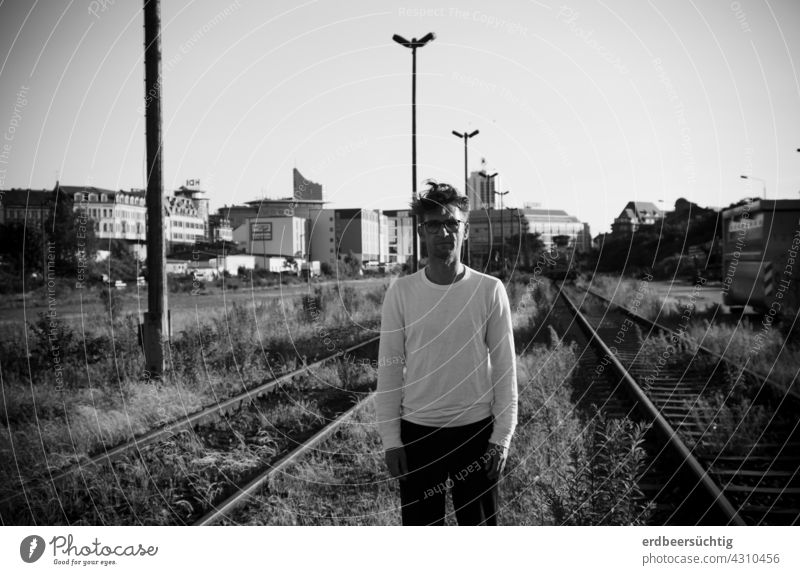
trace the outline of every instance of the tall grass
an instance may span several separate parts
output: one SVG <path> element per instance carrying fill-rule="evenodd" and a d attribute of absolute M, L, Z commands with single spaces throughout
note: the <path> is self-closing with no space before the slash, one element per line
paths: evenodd
<path fill-rule="evenodd" d="M 126 440 L 153 427 L 212 404 L 286 372 L 321 355 L 345 350 L 372 329 L 377 329 L 385 285 L 362 292 L 350 286 L 324 287 L 317 289 L 318 303 L 314 317 L 309 317 L 300 296 L 266 300 L 249 305 L 236 304 L 221 313 L 207 314 L 194 325 L 174 335 L 167 349 L 168 371 L 162 381 L 144 379 L 144 361 L 138 341 L 138 323 L 132 314 L 119 318 L 93 318 L 80 330 L 61 320 L 43 316 L 24 329 L 6 329 L 0 344 L 3 353 L 0 404 L 0 483 L 10 490 L 19 489 L 20 473 L 24 480 L 43 475 L 47 468 L 59 467 Z M 54 369 L 53 348 L 58 348 L 58 372 Z"/>
<path fill-rule="evenodd" d="M 711 324 L 706 320 L 692 324 L 688 332 L 696 345 L 701 345 L 720 355 L 740 372 L 745 368 L 767 377 L 785 391 L 792 387 L 797 391 L 797 378 L 800 371 L 800 345 L 793 343 L 787 343 L 781 331 L 775 328 L 765 329 L 763 325 L 752 326 L 749 322 L 730 324 L 715 323 Z M 734 373 L 733 377 L 738 379 L 738 374 Z"/>
<path fill-rule="evenodd" d="M 655 294 L 649 282 L 645 280 L 634 280 L 616 276 L 609 276 L 596 274 L 589 279 L 582 278 L 576 279 L 576 286 L 582 289 L 591 289 L 607 298 L 616 304 L 633 310 L 640 315 L 652 321 L 665 321 L 676 318 L 681 314 L 676 303 L 672 301 L 667 301 Z"/>
<path fill-rule="evenodd" d="M 335 366 L 326 366 L 306 373 L 292 384 L 279 387 L 268 400 L 261 400 L 222 419 L 185 431 L 102 466 L 85 466 L 80 472 L 69 476 L 54 493 L 49 482 L 26 491 L 25 504 L 10 510 L 4 503 L 1 513 L 4 522 L 29 523 L 32 517 L 43 524 L 61 524 L 77 520 L 84 524 L 181 524 L 196 518 L 207 509 L 212 501 L 231 491 L 233 483 L 241 484 L 277 456 L 293 448 L 309 434 L 328 421 L 342 405 L 330 404 L 331 392 L 346 387 L 338 381 L 338 371 Z M 375 371 L 370 365 L 355 364 L 350 372 L 352 377 L 349 387 L 359 394 L 366 391 L 365 383 L 374 379 Z M 10 495 L 5 486 L 0 496 Z"/>
<path fill-rule="evenodd" d="M 746 455 L 752 450 L 755 443 L 763 439 L 763 433 L 774 416 L 762 405 L 754 405 L 749 398 L 725 396 L 720 390 L 707 395 L 688 406 L 690 410 L 689 421 L 695 424 L 702 434 L 700 438 L 689 438 L 689 443 L 693 445 L 694 451 L 702 457 L 712 459 L 724 455 Z"/>
<path fill-rule="evenodd" d="M 200 407 L 310 359 L 330 340 L 343 349 L 357 332 L 340 326 L 376 324 L 385 287 L 364 295 L 346 287 L 340 290 L 321 288 L 305 297 L 261 302 L 251 306 L 236 305 L 176 334 L 170 346 L 168 379 L 144 383 L 137 378 L 142 368 L 135 324 L 131 319 L 108 324 L 106 334 L 111 334 L 111 355 L 91 361 L 79 349 L 64 368 L 69 392 L 54 392 L 52 377 L 47 377 L 47 346 L 40 346 L 38 359 L 18 357 L 9 382 L 4 381 L 1 413 L 8 413 L 0 433 L 2 495 L 19 491 L 18 467 L 25 479 L 43 474 L 46 467 L 56 467 Z M 635 523 L 646 517 L 646 508 L 634 485 L 641 461 L 640 432 L 628 422 L 608 422 L 600 416 L 584 426 L 570 401 L 570 379 L 576 361 L 573 349 L 553 339 L 550 347 L 537 345 L 519 359 L 520 422 L 508 460 L 507 477 L 503 484 L 503 521 L 510 524 Z M 106 471 L 92 468 L 72 479 L 64 497 L 39 496 L 37 516 L 52 518 L 85 514 L 87 523 L 114 523 L 134 520 L 150 524 L 180 523 L 188 518 L 202 500 L 220 493 L 219 474 L 241 475 L 273 452 L 290 427 L 295 431 L 309 430 L 322 417 L 307 393 L 333 387 L 356 390 L 374 377 L 374 369 L 342 361 L 317 371 L 309 383 L 281 388 L 285 398 L 257 416 L 238 417 L 240 441 L 216 447 L 192 434 L 180 434 L 171 443 L 145 452 L 142 459 L 123 460 Z M 366 407 L 322 448 L 302 461 L 280 479 L 262 507 L 243 522 L 279 524 L 391 524 L 400 522 L 395 481 L 388 481 L 371 405 Z M 554 293 L 549 284 L 511 284 L 516 337 L 528 345 L 531 330 L 541 330 L 544 316 L 552 309 Z M 152 505 L 154 489 L 176 505 Z"/>
<path fill-rule="evenodd" d="M 641 446 L 642 430 L 628 421 L 597 419 L 586 427 L 581 423 L 570 401 L 570 377 L 575 364 L 575 353 L 569 346 L 559 345 L 550 348 L 537 345 L 525 356 L 517 357 L 520 395 L 519 425 L 511 445 L 500 495 L 500 523 L 511 525 L 605 524 L 636 524 L 646 521 L 648 508 L 636 486 L 636 480 L 642 471 L 644 453 Z M 383 459 L 383 450 L 377 431 L 373 404 L 369 402 L 339 431 L 306 457 L 285 471 L 257 501 L 236 516 L 235 523 L 265 525 L 396 525 L 400 524 L 399 495 L 396 481 L 389 478 Z M 447 524 L 455 523 L 450 507 Z"/>

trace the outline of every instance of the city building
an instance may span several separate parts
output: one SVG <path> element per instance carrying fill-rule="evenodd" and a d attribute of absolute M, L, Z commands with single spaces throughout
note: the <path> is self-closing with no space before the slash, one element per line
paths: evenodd
<path fill-rule="evenodd" d="M 468 181 L 468 194 L 471 210 L 495 208 L 496 177 L 490 177 L 485 170 L 471 172 Z"/>
<path fill-rule="evenodd" d="M 52 207 L 53 190 L 10 189 L 0 192 L 0 224 L 16 222 L 39 227 L 42 225 L 42 220 L 49 214 Z"/>
<path fill-rule="evenodd" d="M 611 232 L 613 236 L 622 236 L 631 234 L 646 226 L 654 226 L 657 220 L 661 218 L 663 214 L 661 210 L 651 202 L 644 202 L 630 201 L 611 225 Z"/>
<path fill-rule="evenodd" d="M 146 240 L 146 215 L 145 194 L 144 190 L 118 191 L 87 186 L 60 186 L 60 193 L 71 199 L 75 211 L 82 210 L 94 223 L 95 236 L 101 240 L 119 239 L 128 242 L 134 251 L 143 257 L 144 251 L 143 245 Z"/>
<path fill-rule="evenodd" d="M 58 200 L 70 202 L 74 211 L 82 211 L 93 221 L 96 239 L 103 240 L 117 239 L 126 241 L 140 257 L 144 257 L 145 250 L 147 217 L 146 192 L 142 190 L 118 191 L 90 186 L 70 186 L 57 184 Z M 191 194 L 183 192 L 165 198 L 165 238 L 169 249 L 184 245 L 191 245 L 206 237 L 207 222 L 202 216 L 203 205 L 207 206 L 207 200 L 198 200 L 189 196 L 197 193 L 193 190 Z M 40 222 L 42 217 L 50 214 L 54 201 L 54 191 L 40 190 L 9 190 L 4 194 L 1 213 L 4 221 L 23 221 Z"/>
<path fill-rule="evenodd" d="M 577 217 L 570 215 L 565 210 L 557 210 L 537 208 L 524 208 L 519 210 L 521 217 L 527 221 L 528 233 L 539 234 L 546 250 L 555 246 L 553 238 L 557 236 L 565 236 L 569 238 L 567 246 L 574 248 L 578 253 L 591 250 L 591 236 L 588 223 L 581 222 Z"/>
<path fill-rule="evenodd" d="M 313 261 L 326 262 L 331 265 L 335 264 L 337 260 L 337 251 L 335 221 L 335 209 L 320 209 L 313 212 L 308 220 L 308 260 Z"/>
<path fill-rule="evenodd" d="M 395 264 L 403 264 L 409 261 L 413 256 L 413 246 L 414 234 L 412 214 L 410 210 L 387 210 L 383 212 L 386 217 L 387 233 L 387 258 L 385 262 Z"/>
<path fill-rule="evenodd" d="M 340 209 L 334 210 L 335 241 L 338 259 L 351 254 L 356 257 L 365 265 L 372 262 L 385 263 L 386 259 L 381 260 L 381 257 L 388 258 L 388 253 L 381 254 L 380 234 L 381 212 L 373 209 L 357 209 Z"/>
<path fill-rule="evenodd" d="M 247 254 L 256 255 L 256 266 L 260 268 L 265 266 L 268 257 L 288 257 L 304 259 L 307 247 L 306 238 L 307 219 L 293 216 L 280 216 L 278 217 L 261 217 L 249 219 L 233 230 L 233 239 L 236 243 L 245 248 Z"/>
<path fill-rule="evenodd" d="M 373 261 L 374 264 L 383 264 L 389 262 L 388 227 L 388 216 L 378 211 L 379 215 L 378 236 L 378 256 L 377 261 Z"/>
<path fill-rule="evenodd" d="M 295 168 L 293 170 L 293 198 L 299 200 L 322 202 L 323 200 L 323 192 L 322 185 L 311 181 L 307 179 Z"/>
<path fill-rule="evenodd" d="M 174 192 L 174 197 L 184 197 L 192 202 L 197 212 L 197 216 L 202 220 L 204 225 L 203 232 L 203 239 L 210 239 L 209 222 L 210 211 L 209 210 L 209 200 L 205 191 L 192 187 L 183 186 Z M 193 184 L 195 180 L 191 180 L 186 184 Z"/>
<path fill-rule="evenodd" d="M 247 270 L 251 270 L 257 268 L 256 264 L 257 256 L 250 254 L 227 254 L 217 256 L 209 259 L 209 267 L 216 270 L 220 274 L 226 272 L 231 275 L 237 275 L 240 268 Z"/>
<path fill-rule="evenodd" d="M 526 234 L 539 234 L 540 240 L 548 250 L 555 246 L 554 237 L 565 236 L 566 246 L 580 252 L 588 251 L 591 247 L 591 237 L 588 224 L 579 221 L 577 217 L 568 214 L 564 211 L 538 208 L 507 208 L 503 210 L 490 209 L 470 211 L 469 222 L 470 222 L 469 245 L 471 262 L 473 266 L 485 264 L 490 258 L 497 259 L 501 251 L 501 237 L 505 239 L 507 255 L 517 249 L 520 243 L 525 241 Z"/>
<path fill-rule="evenodd" d="M 193 245 L 197 242 L 205 240 L 206 234 L 207 220 L 203 219 L 193 199 L 184 195 L 178 195 L 165 198 L 164 206 L 165 210 L 165 238 L 168 252 L 189 245 Z"/>
<path fill-rule="evenodd" d="M 229 242 L 233 242 L 233 229 L 230 220 L 218 214 L 211 214 L 208 219 L 209 241 L 214 242 L 219 242 L 224 241 Z"/>
<path fill-rule="evenodd" d="M 309 219 L 324 206 L 322 186 L 303 177 L 296 167 L 293 171 L 293 196 L 276 199 L 266 198 L 248 201 L 241 205 L 224 206 L 218 209 L 218 215 L 230 221 L 231 229 L 236 229 L 249 219 L 269 217 L 284 217 L 295 216 Z"/>

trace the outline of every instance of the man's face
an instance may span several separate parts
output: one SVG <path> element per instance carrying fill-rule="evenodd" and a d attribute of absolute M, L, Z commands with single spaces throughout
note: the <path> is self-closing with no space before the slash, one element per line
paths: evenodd
<path fill-rule="evenodd" d="M 449 204 L 444 206 L 437 207 L 426 212 L 423 217 L 418 232 L 422 241 L 426 243 L 428 258 L 435 258 L 447 263 L 459 262 L 460 258 L 462 243 L 468 235 L 468 226 L 466 214 L 459 207 Z M 426 223 L 432 223 L 432 227 L 429 231 Z M 450 225 L 443 225 L 445 222 Z"/>

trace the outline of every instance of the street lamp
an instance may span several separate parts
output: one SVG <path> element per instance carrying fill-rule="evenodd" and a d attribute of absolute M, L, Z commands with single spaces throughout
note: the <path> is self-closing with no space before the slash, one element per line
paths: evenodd
<path fill-rule="evenodd" d="M 763 199 L 766 199 L 766 182 L 764 179 L 750 175 L 741 175 L 740 178 L 743 179 L 748 179 L 760 181 L 762 183 L 763 191 Z"/>
<path fill-rule="evenodd" d="M 431 41 L 435 39 L 435 33 L 428 33 L 420 39 L 412 38 L 411 42 L 396 34 L 393 36 L 393 40 L 412 51 L 412 200 L 416 200 L 417 196 L 416 149 L 416 49 L 424 46 Z M 412 272 L 416 272 L 418 268 L 419 256 L 418 237 L 416 233 L 416 216 L 412 215 L 412 237 L 413 251 Z"/>
<path fill-rule="evenodd" d="M 501 264 L 503 271 L 505 268 L 504 240 L 503 215 L 503 197 L 509 193 L 509 191 L 501 192 L 494 191 L 494 194 L 500 196 L 500 210 L 501 246 Z"/>
<path fill-rule="evenodd" d="M 463 134 L 453 130 L 452 134 L 459 138 L 463 138 L 464 142 L 464 193 L 469 199 L 468 182 L 468 140 L 473 137 L 479 134 L 479 130 L 477 129 L 470 133 L 464 132 Z M 467 239 L 466 246 L 467 265 L 471 265 L 470 256 L 470 252 L 469 239 Z"/>

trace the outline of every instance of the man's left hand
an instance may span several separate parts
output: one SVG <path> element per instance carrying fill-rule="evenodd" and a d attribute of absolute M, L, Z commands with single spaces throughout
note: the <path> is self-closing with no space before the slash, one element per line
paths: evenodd
<path fill-rule="evenodd" d="M 484 459 L 484 468 L 487 472 L 488 478 L 492 481 L 497 481 L 504 468 L 507 456 L 506 449 L 502 446 L 491 443 L 489 443 Z"/>

